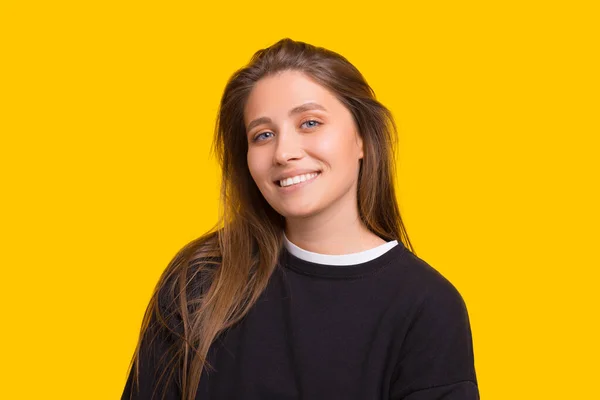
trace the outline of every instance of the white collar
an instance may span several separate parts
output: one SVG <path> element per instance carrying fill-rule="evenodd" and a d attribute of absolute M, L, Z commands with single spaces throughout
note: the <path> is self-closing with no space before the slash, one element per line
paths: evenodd
<path fill-rule="evenodd" d="M 332 255 L 313 252 L 303 249 L 291 242 L 284 233 L 284 244 L 287 250 L 293 255 L 301 259 L 314 263 L 330 265 L 352 265 L 366 262 L 376 258 L 385 253 L 398 244 L 397 240 L 390 241 L 373 248 L 361 252 L 339 255 Z"/>

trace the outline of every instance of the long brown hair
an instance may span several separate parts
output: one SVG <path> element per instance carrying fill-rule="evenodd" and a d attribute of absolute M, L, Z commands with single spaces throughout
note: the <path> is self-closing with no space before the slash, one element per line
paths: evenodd
<path fill-rule="evenodd" d="M 371 231 L 385 240 L 399 240 L 414 253 L 399 212 L 394 188 L 395 155 L 397 140 L 397 129 L 390 111 L 376 100 L 374 92 L 362 75 L 346 58 L 328 49 L 285 38 L 267 48 L 257 51 L 246 66 L 236 71 L 228 81 L 221 99 L 211 152 L 217 156 L 222 172 L 219 213 L 219 221 L 208 232 L 183 247 L 171 261 L 160 278 L 144 316 L 138 344 L 130 366 L 135 365 L 135 376 L 138 377 L 140 350 L 159 335 L 171 345 L 168 351 L 160 356 L 163 361 L 159 372 L 160 380 L 178 379 L 185 400 L 194 400 L 204 367 L 208 375 L 213 368 L 206 360 L 209 349 L 218 335 L 242 319 L 263 292 L 276 265 L 282 248 L 285 219 L 267 203 L 250 175 L 246 159 L 248 147 L 243 112 L 249 93 L 261 78 L 286 70 L 301 71 L 334 94 L 352 114 L 362 138 L 364 154 L 359 171 L 357 200 L 360 218 Z"/>

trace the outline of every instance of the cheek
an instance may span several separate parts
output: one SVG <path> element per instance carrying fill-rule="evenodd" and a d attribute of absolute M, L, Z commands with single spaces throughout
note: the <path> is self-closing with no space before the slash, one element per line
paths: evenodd
<path fill-rule="evenodd" d="M 256 165 L 255 159 L 251 153 L 249 152 L 248 151 L 247 158 L 247 163 L 249 171 L 252 177 L 255 179 L 256 169 Z"/>
<path fill-rule="evenodd" d="M 265 175 L 268 171 L 268 168 L 266 168 L 264 163 L 265 159 L 255 152 L 249 151 L 247 155 L 247 160 L 248 168 L 252 177 L 256 182 L 260 182 Z"/>
<path fill-rule="evenodd" d="M 333 167 L 340 164 L 348 164 L 353 160 L 356 147 L 349 136 L 346 132 L 331 131 L 320 137 L 312 143 L 311 147 L 315 154 L 326 162 L 331 163 Z"/>

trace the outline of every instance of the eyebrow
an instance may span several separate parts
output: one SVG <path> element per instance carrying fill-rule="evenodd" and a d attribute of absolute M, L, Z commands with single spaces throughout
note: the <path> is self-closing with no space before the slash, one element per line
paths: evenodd
<path fill-rule="evenodd" d="M 289 111 L 288 115 L 291 116 L 310 110 L 319 109 L 317 110 L 327 111 L 323 106 L 317 103 L 313 102 L 309 102 L 296 107 L 295 107 Z M 270 123 L 273 121 L 268 117 L 261 117 L 254 120 L 249 123 L 246 129 L 246 133 L 256 126 L 266 123 Z"/>

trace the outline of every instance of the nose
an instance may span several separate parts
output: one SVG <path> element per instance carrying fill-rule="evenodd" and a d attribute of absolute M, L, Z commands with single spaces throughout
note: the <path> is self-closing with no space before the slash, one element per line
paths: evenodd
<path fill-rule="evenodd" d="M 293 127 L 287 128 L 283 127 L 280 131 L 276 138 L 276 143 L 273 160 L 277 164 L 281 165 L 289 163 L 291 160 L 303 158 L 302 157 L 304 153 L 302 146 L 301 136 Z"/>

